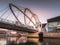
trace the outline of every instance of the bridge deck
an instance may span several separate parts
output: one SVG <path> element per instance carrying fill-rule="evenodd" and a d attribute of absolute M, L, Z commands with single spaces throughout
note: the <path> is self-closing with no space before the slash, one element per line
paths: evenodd
<path fill-rule="evenodd" d="M 0 28 L 8 29 L 13 30 L 26 32 L 30 33 L 34 33 L 38 31 L 37 30 L 29 28 L 22 26 L 18 26 L 14 24 L 11 24 L 3 22 L 0 21 Z"/>

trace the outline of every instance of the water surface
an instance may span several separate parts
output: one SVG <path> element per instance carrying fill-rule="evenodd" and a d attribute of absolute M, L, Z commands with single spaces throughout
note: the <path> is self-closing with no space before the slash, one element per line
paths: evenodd
<path fill-rule="evenodd" d="M 23 38 L 25 39 L 21 38 L 19 39 L 16 37 L 9 37 L 7 38 L 0 38 L 0 45 L 60 45 L 60 39 L 43 39 L 43 41 L 41 42 L 37 39 L 39 38 L 27 38 L 29 39 Z M 20 41 L 20 39 L 21 39 L 21 40 Z M 16 41 L 17 41 L 17 42 L 16 43 Z"/>

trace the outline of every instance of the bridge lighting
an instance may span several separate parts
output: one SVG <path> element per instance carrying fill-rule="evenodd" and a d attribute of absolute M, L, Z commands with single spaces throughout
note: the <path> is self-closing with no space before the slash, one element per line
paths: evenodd
<path fill-rule="evenodd" d="M 18 32 L 14 31 L 11 31 L 11 34 L 16 34 Z"/>

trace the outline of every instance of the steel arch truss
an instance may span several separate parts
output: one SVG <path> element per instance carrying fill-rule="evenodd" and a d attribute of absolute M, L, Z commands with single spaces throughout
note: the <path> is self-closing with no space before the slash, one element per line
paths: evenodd
<path fill-rule="evenodd" d="M 22 24 L 21 20 L 20 22 L 13 10 L 12 7 L 14 7 L 20 11 L 24 16 L 24 20 L 24 21 L 26 25 L 26 19 L 25 18 L 27 18 L 31 21 L 29 22 L 32 22 L 35 27 L 39 27 L 37 26 L 41 25 L 41 23 L 38 18 L 36 14 L 33 13 L 30 9 L 26 8 L 25 8 L 24 12 L 19 8 L 13 4 L 11 3 L 10 2 L 9 7 L 14 16 L 20 24 Z M 32 17 L 35 19 L 36 25 L 32 20 L 26 13 L 27 9 L 32 15 Z"/>
<path fill-rule="evenodd" d="M 39 20 L 37 15 L 32 12 L 29 8 L 25 8 L 24 13 L 26 14 L 27 10 L 28 11 L 33 15 L 30 17 L 28 17 L 32 20 L 33 17 L 36 23 L 35 26 L 36 28 L 41 25 L 42 26 L 40 21 Z M 26 22 L 25 21 L 25 23 L 26 23 Z"/>
<path fill-rule="evenodd" d="M 12 9 L 12 6 L 16 8 L 25 16 L 35 25 L 33 21 L 27 16 L 28 15 L 24 13 L 21 9 L 14 5 L 10 3 L 9 6 L 10 9 L 13 14 L 19 23 L 22 24 L 17 17 Z"/>

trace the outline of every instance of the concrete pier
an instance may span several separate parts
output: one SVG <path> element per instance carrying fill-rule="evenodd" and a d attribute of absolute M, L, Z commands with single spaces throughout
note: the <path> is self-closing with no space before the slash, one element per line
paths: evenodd
<path fill-rule="evenodd" d="M 52 39 L 56 38 L 60 38 L 60 33 L 58 32 L 44 32 L 43 35 L 44 38 L 54 38 Z"/>

